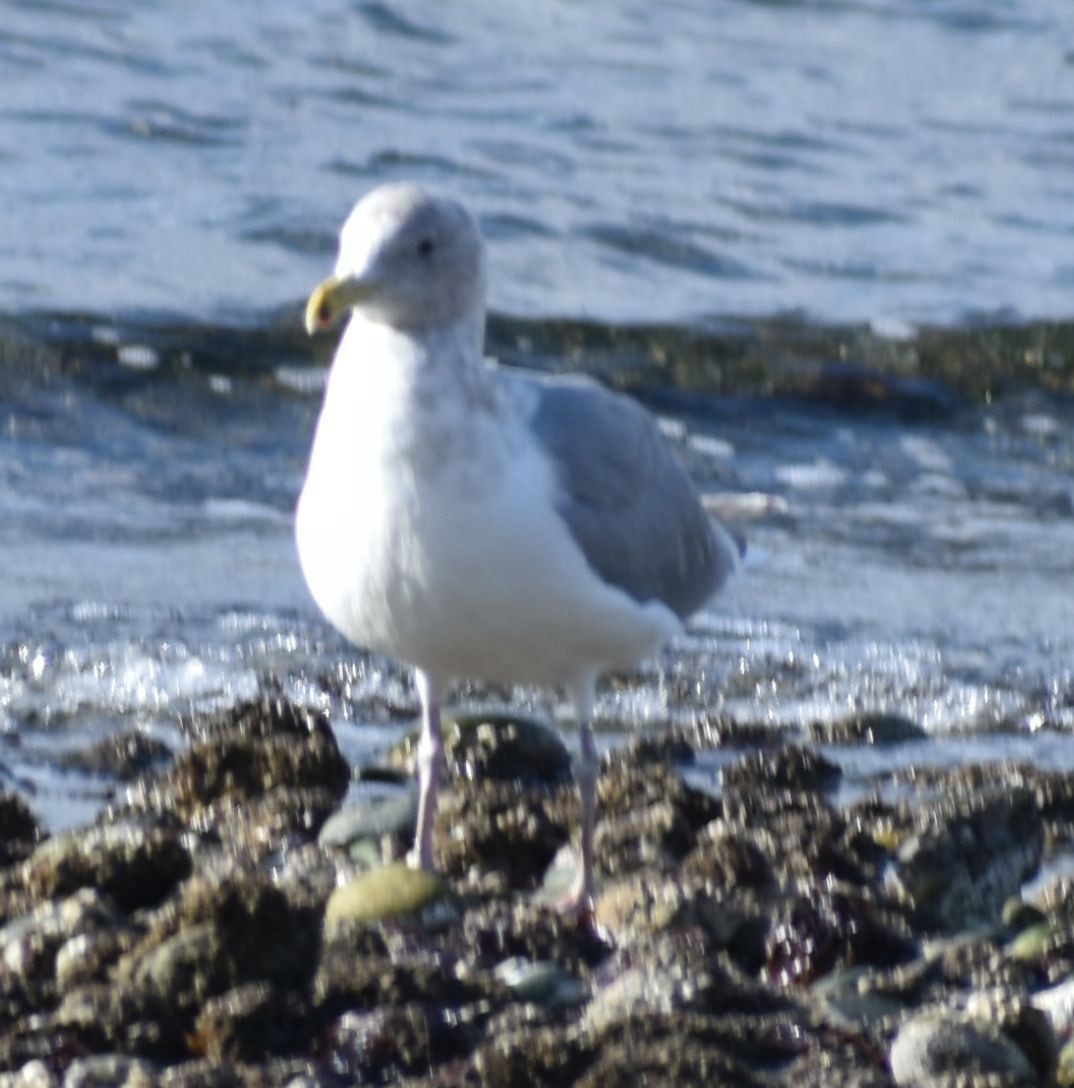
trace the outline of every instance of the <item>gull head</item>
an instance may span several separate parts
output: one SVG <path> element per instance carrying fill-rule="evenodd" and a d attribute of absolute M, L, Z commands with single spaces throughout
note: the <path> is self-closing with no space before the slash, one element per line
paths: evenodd
<path fill-rule="evenodd" d="M 392 184 L 376 188 L 357 203 L 342 228 L 335 274 L 315 288 L 306 306 L 305 322 L 308 333 L 329 329 L 355 309 L 368 319 L 407 331 L 446 326 L 484 313 L 484 254 L 480 232 L 470 215 L 458 202 L 410 184 Z"/>

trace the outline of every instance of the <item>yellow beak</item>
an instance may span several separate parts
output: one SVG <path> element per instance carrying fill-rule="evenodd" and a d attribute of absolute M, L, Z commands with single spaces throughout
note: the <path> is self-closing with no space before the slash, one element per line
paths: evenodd
<path fill-rule="evenodd" d="M 305 327 L 308 334 L 312 335 L 318 331 L 325 331 L 336 325 L 346 312 L 366 299 L 370 292 L 369 285 L 362 280 L 350 277 L 342 277 L 332 276 L 320 283 L 312 292 L 307 303 L 305 313 Z"/>

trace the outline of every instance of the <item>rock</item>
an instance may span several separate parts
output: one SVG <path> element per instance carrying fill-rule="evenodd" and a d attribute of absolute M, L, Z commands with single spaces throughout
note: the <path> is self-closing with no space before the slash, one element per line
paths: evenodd
<path fill-rule="evenodd" d="M 890 1048 L 889 1063 L 897 1085 L 927 1088 L 941 1078 L 957 1074 L 964 1078 L 994 1076 L 1003 1084 L 1032 1086 L 1041 1083 L 1033 1066 L 1019 1048 L 998 1029 L 981 1023 L 961 1014 L 952 1011 L 920 1014 L 907 1021 L 900 1029 Z"/>
<path fill-rule="evenodd" d="M 569 806 L 553 803 L 543 786 L 527 786 L 490 780 L 460 786 L 444 796 L 438 810 L 433 843 L 436 866 L 447 875 L 461 879 L 494 878 L 495 887 L 528 890 L 535 887 L 554 856 L 568 838 Z"/>
<path fill-rule="evenodd" d="M 493 973 L 520 1001 L 530 1001 L 548 1004 L 575 1004 L 584 997 L 585 989 L 580 982 L 562 969 L 559 965 L 547 960 L 534 962 L 521 957 L 513 957 L 498 964 Z"/>
<path fill-rule="evenodd" d="M 480 1018 L 469 1009 L 452 1010 L 411 1002 L 401 1005 L 391 1005 L 364 1012 L 348 1012 L 339 1017 L 332 1027 L 333 1047 L 329 1056 L 331 1067 L 347 1078 L 345 1083 L 366 1084 L 396 1084 L 406 1077 L 421 1076 L 437 1066 L 469 1055 L 478 1036 Z"/>
<path fill-rule="evenodd" d="M 414 837 L 417 813 L 417 791 L 407 789 L 387 794 L 369 796 L 340 809 L 327 819 L 318 834 L 318 842 L 323 847 L 345 851 L 352 859 L 373 867 L 387 856 L 397 857 L 408 848 Z"/>
<path fill-rule="evenodd" d="M 600 892 L 594 905 L 595 920 L 613 936 L 619 948 L 628 948 L 656 935 L 674 933 L 690 933 L 692 942 L 711 951 L 735 948 L 736 959 L 741 950 L 737 946 L 741 940 L 749 947 L 754 944 L 757 930 L 765 928 L 756 907 L 743 897 L 729 894 L 700 878 L 689 880 L 656 877 L 651 873 L 643 873 L 611 884 Z"/>
<path fill-rule="evenodd" d="M 164 743 L 138 730 L 132 730 L 111 735 L 88 747 L 60 754 L 57 761 L 61 766 L 93 774 L 110 776 L 123 781 L 130 781 L 145 773 L 159 769 L 172 760 L 172 750 Z"/>
<path fill-rule="evenodd" d="M 459 963 L 460 969 L 470 973 L 495 967 L 506 959 L 521 958 L 527 962 L 553 962 L 574 977 L 587 977 L 591 969 L 606 959 L 611 950 L 593 927 L 578 925 L 576 920 L 558 911 L 544 907 L 525 897 L 489 899 L 466 910 L 456 942 L 447 946 L 444 951 Z"/>
<path fill-rule="evenodd" d="M 841 776 L 840 768 L 812 749 L 796 746 L 788 746 L 768 751 L 754 752 L 743 756 L 733 763 L 723 768 L 721 776 L 725 790 L 747 790 L 762 787 L 769 790 L 784 789 L 799 791 L 820 791 L 832 788 Z"/>
<path fill-rule="evenodd" d="M 1026 790 L 975 792 L 915 811 L 915 832 L 902 843 L 887 879 L 888 888 L 913 908 L 921 924 L 949 931 L 963 930 L 972 923 L 997 920 L 1006 901 L 1038 870 L 1043 847 L 1042 820 L 1030 794 Z"/>
<path fill-rule="evenodd" d="M 768 936 L 765 968 L 768 977 L 783 986 L 808 985 L 839 967 L 859 965 L 891 966 L 907 962 L 916 954 L 916 945 L 909 931 L 898 917 L 884 911 L 869 896 L 825 889 L 785 903 Z"/>
<path fill-rule="evenodd" d="M 349 927 L 362 926 L 406 916 L 413 917 L 425 926 L 435 926 L 456 915 L 450 888 L 439 875 L 397 863 L 360 874 L 334 892 L 329 900 L 325 911 L 324 924 L 326 938 L 331 940 Z"/>
<path fill-rule="evenodd" d="M 74 1059 L 68 1067 L 63 1080 L 63 1088 L 152 1088 L 156 1083 L 157 1067 L 143 1060 L 119 1054 L 103 1054 Z"/>
<path fill-rule="evenodd" d="M 0 789 L 0 869 L 28 856 L 37 845 L 41 837 L 41 832 L 35 817 L 20 795 L 5 789 Z"/>
<path fill-rule="evenodd" d="M 217 1062 L 257 1062 L 269 1054 L 286 1054 L 304 1044 L 308 1031 L 307 1021 L 308 1010 L 296 993 L 279 990 L 264 980 L 241 985 L 209 999 L 198 1014 L 194 1026 L 192 1040 L 196 1051 Z"/>
<path fill-rule="evenodd" d="M 457 712 L 443 715 L 442 724 L 447 773 L 469 782 L 507 781 L 554 786 L 569 782 L 573 775 L 570 755 L 558 732 L 542 722 L 506 713 L 476 712 Z M 393 761 L 410 767 L 413 763 L 418 734 L 414 731 L 393 753 Z"/>
<path fill-rule="evenodd" d="M 385 957 L 368 956 L 351 961 L 329 954 L 322 958 L 313 983 L 313 1001 L 322 1021 L 327 1023 L 347 1012 L 367 1012 L 381 1008 L 419 1003 L 454 1008 L 469 1004 L 485 996 L 487 990 L 470 978 L 464 979 L 445 965 L 426 958 L 413 962 L 395 962 Z"/>
<path fill-rule="evenodd" d="M 191 858 L 175 831 L 133 822 L 123 822 L 69 832 L 45 842 L 24 862 L 19 874 L 22 884 L 35 900 L 65 896 L 85 887 L 94 887 L 106 895 L 124 912 L 157 905 L 190 873 Z"/>
<path fill-rule="evenodd" d="M 885 745 L 897 744 L 928 739 L 928 732 L 917 723 L 900 715 L 880 712 L 862 712 L 831 722 L 811 722 L 806 729 L 811 740 L 820 744 L 849 746 L 854 744 Z"/>
<path fill-rule="evenodd" d="M 30 914 L 11 921 L 0 930 L 0 963 L 22 980 L 24 991 L 37 1006 L 55 1003 L 56 995 L 56 963 L 60 948 L 71 938 L 109 926 L 115 919 L 114 909 L 100 893 L 91 888 L 84 888 L 66 899 L 45 902 Z"/>

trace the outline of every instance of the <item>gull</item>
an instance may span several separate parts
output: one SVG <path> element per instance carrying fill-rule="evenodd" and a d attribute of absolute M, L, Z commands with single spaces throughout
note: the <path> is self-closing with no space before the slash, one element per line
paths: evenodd
<path fill-rule="evenodd" d="M 412 184 L 390 184 L 375 189 L 358 202 L 342 228 L 335 274 L 313 289 L 304 318 L 310 335 L 347 321 L 331 366 L 296 516 L 297 555 L 313 599 L 330 622 L 351 642 L 412 666 L 421 706 L 417 827 L 409 863 L 430 870 L 439 774 L 444 758 L 440 724 L 442 698 L 451 683 L 463 679 L 557 685 L 571 697 L 580 729 L 581 867 L 561 907 L 583 911 L 593 902 L 597 759 L 592 727 L 597 679 L 607 670 L 633 667 L 684 630 L 684 620 L 714 596 L 736 564 L 739 550 L 728 531 L 705 513 L 695 487 L 648 413 L 632 400 L 581 377 L 540 377 L 495 366 L 484 359 L 485 247 L 475 222 L 460 203 Z"/>

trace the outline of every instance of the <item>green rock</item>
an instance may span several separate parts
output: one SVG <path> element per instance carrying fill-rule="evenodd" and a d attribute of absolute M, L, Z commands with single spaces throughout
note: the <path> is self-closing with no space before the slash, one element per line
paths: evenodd
<path fill-rule="evenodd" d="M 1007 945 L 1006 951 L 1011 958 L 1018 960 L 1031 960 L 1036 959 L 1043 955 L 1047 949 L 1050 939 L 1055 934 L 1051 922 L 1043 921 L 1024 929 Z"/>
<path fill-rule="evenodd" d="M 436 874 L 398 863 L 362 873 L 332 893 L 325 910 L 325 935 L 329 939 L 354 925 L 367 925 L 415 914 L 428 924 L 440 919 L 453 912 L 452 893 L 446 882 Z"/>

